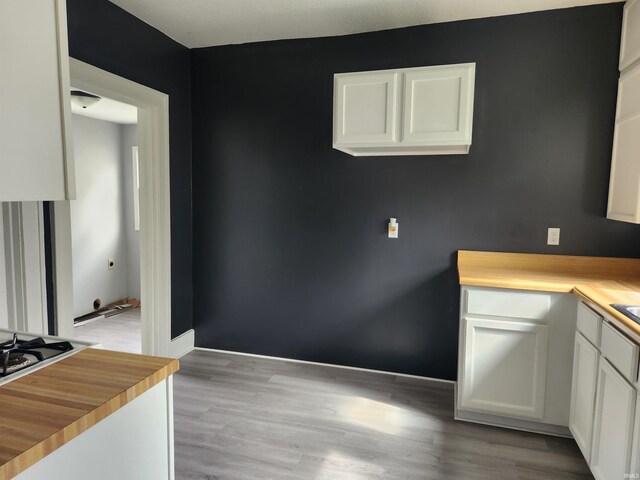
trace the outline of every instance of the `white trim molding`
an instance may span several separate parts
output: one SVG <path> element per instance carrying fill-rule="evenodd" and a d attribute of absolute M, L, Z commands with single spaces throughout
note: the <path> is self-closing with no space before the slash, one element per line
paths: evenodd
<path fill-rule="evenodd" d="M 250 357 L 287 362 L 320 366 L 364 372 L 375 373 L 419 380 L 451 384 L 455 385 L 456 381 L 400 373 L 371 369 L 356 367 L 318 362 L 293 359 L 282 357 L 269 356 L 249 353 L 231 351 L 201 347 L 194 347 L 193 350 L 198 351 L 202 351 Z"/>
<path fill-rule="evenodd" d="M 0 317 L 0 327 L 37 334 L 47 333 L 48 323 L 43 221 L 43 206 L 41 202 L 4 202 L 0 209 L 0 267 Z"/>
<path fill-rule="evenodd" d="M 189 353 L 194 349 L 195 333 L 193 329 L 192 329 L 185 332 L 171 341 L 170 348 L 169 356 L 172 358 L 179 358 Z"/>
<path fill-rule="evenodd" d="M 142 326 L 142 353 L 169 357 L 171 347 L 171 258 L 170 203 L 169 126 L 169 99 L 168 95 L 70 57 L 69 64 L 72 87 L 138 107 L 138 139 L 140 172 L 141 278 Z M 69 202 L 56 202 L 54 208 L 54 243 L 56 278 L 56 315 L 59 335 L 73 339 L 73 291 Z"/>

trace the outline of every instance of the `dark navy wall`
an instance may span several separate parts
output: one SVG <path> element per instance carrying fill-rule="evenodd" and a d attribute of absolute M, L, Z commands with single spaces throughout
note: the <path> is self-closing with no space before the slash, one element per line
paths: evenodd
<path fill-rule="evenodd" d="M 605 220 L 618 72 L 617 68 L 622 4 L 607 5 L 425 26 L 341 37 L 283 41 L 192 50 L 194 255 L 194 325 L 199 346 L 386 370 L 451 379 L 456 379 L 459 295 L 455 265 L 457 249 L 640 257 L 639 226 Z M 333 73 L 455 63 L 477 62 L 473 142 L 470 155 L 354 158 L 331 148 Z M 546 229 L 550 226 L 562 227 L 561 247 L 546 247 Z M 400 239 L 388 240 L 384 225 L 391 216 L 398 218 Z"/>
<path fill-rule="evenodd" d="M 157 30 L 106 0 L 67 0 L 69 44 L 70 56 L 165 93 L 169 95 L 170 123 L 171 222 L 172 314 L 171 336 L 175 337 L 192 327 L 192 251 L 191 166 L 190 58 L 190 51 Z"/>

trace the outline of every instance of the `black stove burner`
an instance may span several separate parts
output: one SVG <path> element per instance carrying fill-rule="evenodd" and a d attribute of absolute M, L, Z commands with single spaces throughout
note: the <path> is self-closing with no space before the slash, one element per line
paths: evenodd
<path fill-rule="evenodd" d="M 14 369 L 23 367 L 28 365 L 32 363 L 29 357 L 23 354 L 17 353 L 19 354 L 14 354 L 10 353 L 8 358 L 7 367 L 8 368 L 12 367 Z"/>
<path fill-rule="evenodd" d="M 8 366 L 14 366 L 19 365 L 23 363 L 29 359 L 23 354 L 19 353 L 11 353 L 10 351 L 8 358 Z"/>
<path fill-rule="evenodd" d="M 47 343 L 40 337 L 29 340 L 20 340 L 15 332 L 11 341 L 0 342 L 0 377 L 6 376 L 50 358 L 57 356 L 74 348 L 68 341 Z"/>

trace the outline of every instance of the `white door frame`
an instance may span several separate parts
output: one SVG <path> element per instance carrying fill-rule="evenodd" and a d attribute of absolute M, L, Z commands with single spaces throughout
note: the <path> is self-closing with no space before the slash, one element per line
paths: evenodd
<path fill-rule="evenodd" d="M 171 266 L 169 132 L 169 99 L 168 95 L 70 57 L 70 71 L 71 85 L 76 88 L 138 107 L 138 136 L 140 179 L 141 300 L 142 304 L 142 353 L 154 355 L 171 356 Z M 53 220 L 54 230 L 53 236 L 55 273 L 57 334 L 63 337 L 73 338 L 73 293 L 70 201 L 54 202 Z"/>
<path fill-rule="evenodd" d="M 19 332 L 26 332 L 38 334 L 46 334 L 48 330 L 47 300 L 43 219 L 43 202 L 4 202 L 0 209 L 0 327 Z"/>

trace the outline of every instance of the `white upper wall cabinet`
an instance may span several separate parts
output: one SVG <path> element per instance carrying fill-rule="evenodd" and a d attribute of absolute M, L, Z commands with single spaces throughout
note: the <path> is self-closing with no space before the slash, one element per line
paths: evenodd
<path fill-rule="evenodd" d="M 637 0 L 630 0 L 625 3 L 622 31 L 622 35 L 620 52 L 619 67 L 621 72 L 633 64 L 636 60 L 640 59 L 640 2 Z"/>
<path fill-rule="evenodd" d="M 616 121 L 614 135 L 608 205 L 607 218 L 622 221 L 634 223 L 640 223 L 640 153 L 640 63 L 622 74 L 619 82 Z"/>
<path fill-rule="evenodd" d="M 66 12 L 66 0 L 1 0 L 0 8 L 0 201 L 60 200 L 73 198 L 75 194 L 70 127 L 70 96 Z"/>
<path fill-rule="evenodd" d="M 334 84 L 334 132 L 333 147 L 354 156 L 467 154 L 471 145 L 474 93 L 475 63 L 355 73 L 336 74 Z"/>

